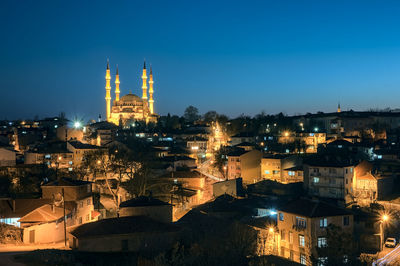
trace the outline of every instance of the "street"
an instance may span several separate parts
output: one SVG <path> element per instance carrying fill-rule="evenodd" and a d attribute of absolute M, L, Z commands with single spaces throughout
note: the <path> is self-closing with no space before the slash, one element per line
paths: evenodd
<path fill-rule="evenodd" d="M 374 266 L 377 265 L 377 266 L 386 265 L 399 265 L 400 263 L 400 246 L 399 244 L 394 248 L 390 248 L 384 247 L 383 251 L 379 253 L 381 257 L 377 261 L 373 263 Z"/>

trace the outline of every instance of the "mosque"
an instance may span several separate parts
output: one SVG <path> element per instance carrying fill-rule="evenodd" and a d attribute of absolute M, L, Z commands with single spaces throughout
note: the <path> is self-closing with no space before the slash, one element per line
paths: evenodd
<path fill-rule="evenodd" d="M 105 96 L 106 104 L 106 115 L 107 121 L 117 125 L 126 126 L 133 122 L 138 121 L 149 123 L 152 122 L 157 122 L 158 116 L 154 111 L 153 84 L 153 78 L 152 69 L 150 66 L 149 81 L 149 98 L 147 94 L 147 82 L 146 63 L 144 62 L 142 77 L 142 98 L 136 95 L 131 93 L 125 95 L 120 98 L 120 89 L 119 87 L 120 83 L 118 70 L 118 66 L 116 70 L 115 85 L 115 100 L 113 101 L 111 107 L 111 76 L 110 72 L 109 61 L 107 61 L 106 78 L 106 98 Z"/>

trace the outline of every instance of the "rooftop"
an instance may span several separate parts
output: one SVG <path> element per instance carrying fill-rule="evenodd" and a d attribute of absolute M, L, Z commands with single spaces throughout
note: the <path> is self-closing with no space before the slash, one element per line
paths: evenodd
<path fill-rule="evenodd" d="M 89 223 L 81 225 L 71 232 L 72 235 L 78 238 L 92 237 L 108 235 L 130 234 L 137 233 L 147 232 L 151 233 L 158 232 L 171 232 L 178 231 L 179 227 L 173 224 L 169 224 L 156 221 L 150 218 L 143 216 L 128 216 L 124 217 L 103 219 L 96 222 Z"/>
<path fill-rule="evenodd" d="M 313 200 L 304 198 L 300 198 L 289 202 L 285 205 L 280 208 L 279 207 L 279 211 L 300 215 L 306 217 L 326 217 L 346 215 L 351 215 L 352 213 L 343 208 L 338 207 L 324 202 L 319 200 Z"/>
<path fill-rule="evenodd" d="M 50 182 L 42 186 L 82 186 L 87 185 L 92 183 L 92 182 L 80 180 L 73 179 L 64 177 L 65 178 L 61 178 L 58 180 Z"/>
<path fill-rule="evenodd" d="M 140 197 L 134 198 L 120 203 L 120 207 L 138 207 L 149 206 L 153 206 L 170 205 L 169 203 L 150 197 L 142 196 Z"/>

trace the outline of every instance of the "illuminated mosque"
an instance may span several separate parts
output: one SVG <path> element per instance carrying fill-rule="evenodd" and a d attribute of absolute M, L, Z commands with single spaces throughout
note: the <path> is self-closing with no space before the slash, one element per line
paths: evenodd
<path fill-rule="evenodd" d="M 147 82 L 146 63 L 144 62 L 142 77 L 142 97 L 140 97 L 130 92 L 131 93 L 125 95 L 120 98 L 120 89 L 119 87 L 120 83 L 118 70 L 118 66 L 116 70 L 115 85 L 115 100 L 113 101 L 111 107 L 111 77 L 109 63 L 107 60 L 106 78 L 106 98 L 105 96 L 106 104 L 106 115 L 107 121 L 118 125 L 125 126 L 136 121 L 143 121 L 147 123 L 152 122 L 157 122 L 158 115 L 154 112 L 153 83 L 153 78 L 152 69 L 150 66 L 149 81 L 149 98 L 147 94 Z"/>

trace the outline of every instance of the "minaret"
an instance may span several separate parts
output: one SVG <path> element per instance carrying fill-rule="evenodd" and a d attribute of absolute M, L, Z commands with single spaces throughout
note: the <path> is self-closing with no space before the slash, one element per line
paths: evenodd
<path fill-rule="evenodd" d="M 152 68 L 150 65 L 149 85 L 149 104 L 150 114 L 153 114 L 154 112 L 154 107 L 153 90 L 153 82 L 154 84 L 153 79 Z"/>
<path fill-rule="evenodd" d="M 337 112 L 340 113 L 341 112 L 340 103 L 338 103 L 338 105 Z"/>
<path fill-rule="evenodd" d="M 146 67 L 145 60 L 144 63 L 142 78 L 143 82 L 142 87 L 143 92 L 142 97 L 143 100 L 146 101 L 147 101 L 148 97 L 147 96 L 147 82 Z"/>
<path fill-rule="evenodd" d="M 105 86 L 106 92 L 106 98 L 105 96 L 106 104 L 106 120 L 108 121 L 110 120 L 111 112 L 111 84 L 110 86 L 111 77 L 110 73 L 109 62 L 107 58 L 107 66 L 105 80 L 106 78 L 106 88 Z"/>
<path fill-rule="evenodd" d="M 118 102 L 119 100 L 120 89 L 119 88 L 120 83 L 119 79 L 118 66 L 117 64 L 116 74 L 116 78 L 115 83 L 116 86 L 115 91 L 115 97 L 116 95 L 115 101 Z"/>

